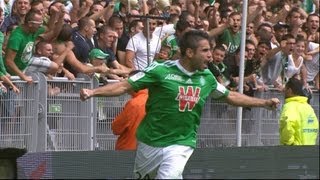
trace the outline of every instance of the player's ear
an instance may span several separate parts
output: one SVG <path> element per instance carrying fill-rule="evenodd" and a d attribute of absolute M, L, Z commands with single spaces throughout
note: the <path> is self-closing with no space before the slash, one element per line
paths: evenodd
<path fill-rule="evenodd" d="M 190 58 L 191 57 L 193 56 L 194 52 L 191 48 L 187 48 L 186 51 L 186 56 Z"/>

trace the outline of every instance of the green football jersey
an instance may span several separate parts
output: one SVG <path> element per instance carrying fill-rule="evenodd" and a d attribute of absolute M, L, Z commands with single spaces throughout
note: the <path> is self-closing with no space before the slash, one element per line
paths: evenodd
<path fill-rule="evenodd" d="M 142 89 L 149 88 L 149 97 L 146 104 L 146 115 L 137 130 L 137 139 L 142 142 L 155 147 L 164 147 L 175 144 L 190 146 L 194 148 L 196 147 L 196 142 L 197 132 L 200 122 L 200 118 L 202 110 L 208 96 L 213 93 L 213 98 L 219 99 L 227 96 L 229 92 L 225 87 L 218 83 L 213 75 L 208 69 L 191 73 L 184 69 L 180 64 L 178 60 L 174 61 L 167 61 L 163 63 L 154 62 L 143 72 L 138 73 L 134 76 L 130 77 L 128 81 L 136 91 Z"/>
<path fill-rule="evenodd" d="M 28 66 L 28 64 L 33 52 L 34 43 L 39 35 L 43 33 L 46 29 L 44 27 L 40 27 L 35 33 L 27 33 L 23 30 L 21 26 L 18 26 L 17 28 L 13 30 L 9 38 L 7 48 L 9 48 L 16 52 L 17 52 L 14 61 L 18 68 L 22 71 Z M 10 74 L 15 75 L 14 73 L 8 70 Z"/>
<path fill-rule="evenodd" d="M 235 53 L 235 52 L 238 48 L 240 46 L 241 40 L 241 32 L 237 32 L 236 34 L 233 34 L 230 29 L 225 29 L 227 30 L 224 30 L 223 34 L 220 35 L 218 39 L 218 42 L 227 46 L 227 51 L 231 54 Z"/>

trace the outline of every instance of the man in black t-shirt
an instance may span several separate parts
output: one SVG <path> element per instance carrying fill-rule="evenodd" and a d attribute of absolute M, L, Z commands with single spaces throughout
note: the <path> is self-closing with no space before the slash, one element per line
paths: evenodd
<path fill-rule="evenodd" d="M 117 33 L 116 46 L 115 52 L 116 56 L 116 58 L 120 64 L 125 64 L 125 59 L 126 47 L 128 42 L 130 38 L 129 37 L 125 31 L 123 20 L 118 16 L 114 15 L 109 19 L 109 26 Z"/>

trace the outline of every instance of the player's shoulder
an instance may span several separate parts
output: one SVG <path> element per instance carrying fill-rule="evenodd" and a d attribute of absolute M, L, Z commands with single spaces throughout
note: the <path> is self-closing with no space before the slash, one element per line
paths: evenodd
<path fill-rule="evenodd" d="M 170 67 L 174 67 L 177 66 L 177 60 L 168 60 L 163 62 L 155 61 L 148 66 L 145 70 L 145 71 L 156 70 L 160 70 L 164 69 L 168 70 Z"/>

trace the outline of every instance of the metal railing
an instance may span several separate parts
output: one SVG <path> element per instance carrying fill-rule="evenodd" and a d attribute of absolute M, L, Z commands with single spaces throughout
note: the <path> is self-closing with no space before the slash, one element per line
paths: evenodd
<path fill-rule="evenodd" d="M 113 135 L 111 128 L 112 121 L 117 116 L 130 96 L 126 94 L 118 97 L 96 97 L 84 102 L 80 101 L 79 93 L 82 88 L 89 88 L 98 87 L 99 83 L 96 79 L 83 75 L 72 81 L 62 78 L 47 79 L 43 74 L 31 74 L 34 80 L 34 84 L 28 84 L 16 77 L 13 78 L 14 83 L 21 89 L 21 94 L 15 94 L 10 91 L 8 93 L 0 95 L 0 148 L 9 147 L 26 148 L 29 152 L 58 151 L 84 151 L 97 149 L 102 150 L 114 150 L 116 140 L 117 136 Z M 230 146 L 236 146 L 236 127 L 237 109 L 225 103 L 208 98 L 202 113 L 200 126 L 198 132 L 198 148 Z M 279 144 L 278 122 L 280 111 L 271 111 L 261 108 L 244 108 L 242 122 L 242 146 L 259 146 L 266 145 L 273 146 Z M 264 98 L 277 97 L 283 101 L 283 97 L 281 93 L 275 90 L 270 90 L 266 92 L 256 92 L 254 96 Z M 315 92 L 311 100 L 311 104 L 315 110 L 319 119 L 319 93 Z"/>

